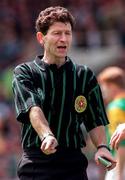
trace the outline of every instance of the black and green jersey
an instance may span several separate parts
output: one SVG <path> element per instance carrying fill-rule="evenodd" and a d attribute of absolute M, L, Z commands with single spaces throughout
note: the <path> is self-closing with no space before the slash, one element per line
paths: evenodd
<path fill-rule="evenodd" d="M 41 143 L 39 138 L 35 131 L 30 124 L 28 112 L 32 106 L 39 106 L 43 111 L 45 116 L 48 121 L 52 131 L 57 139 L 60 146 L 65 147 L 69 147 L 78 148 L 85 145 L 84 138 L 81 132 L 80 126 L 83 122 L 88 132 L 89 131 L 98 126 L 103 125 L 107 125 L 108 122 L 104 107 L 101 93 L 100 88 L 93 72 L 86 66 L 81 66 L 76 64 L 71 61 L 69 57 L 66 57 L 66 63 L 59 68 L 54 64 L 49 65 L 42 61 L 42 56 L 38 56 L 34 61 L 21 64 L 16 67 L 14 71 L 13 88 L 17 120 L 22 123 L 22 144 L 24 148 L 33 147 L 40 147 Z"/>

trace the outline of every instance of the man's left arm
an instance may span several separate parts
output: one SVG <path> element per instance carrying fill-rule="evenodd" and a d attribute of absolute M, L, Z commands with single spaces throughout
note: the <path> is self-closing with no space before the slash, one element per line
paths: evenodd
<path fill-rule="evenodd" d="M 116 160 L 115 160 L 110 152 L 109 147 L 108 149 L 107 143 L 105 131 L 105 126 L 99 126 L 93 129 L 89 132 L 90 137 L 93 143 L 97 149 L 97 151 L 95 155 L 95 160 L 97 164 L 99 164 L 98 157 L 100 156 L 105 158 L 111 161 L 112 162 L 112 166 L 108 168 L 108 170 L 113 169 L 116 165 Z"/>

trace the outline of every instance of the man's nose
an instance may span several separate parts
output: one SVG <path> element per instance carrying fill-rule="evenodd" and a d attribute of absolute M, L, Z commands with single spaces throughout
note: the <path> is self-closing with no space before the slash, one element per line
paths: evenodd
<path fill-rule="evenodd" d="M 60 38 L 61 41 L 66 41 L 66 39 L 67 39 L 65 34 L 63 33 Z"/>

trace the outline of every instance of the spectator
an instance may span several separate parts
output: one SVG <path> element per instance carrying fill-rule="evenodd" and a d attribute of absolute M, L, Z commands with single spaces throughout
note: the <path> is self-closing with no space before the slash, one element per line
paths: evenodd
<path fill-rule="evenodd" d="M 103 71 L 99 73 L 98 78 L 99 82 L 101 86 L 105 102 L 107 106 L 107 112 L 110 123 L 109 128 L 110 135 L 112 135 L 118 125 L 124 122 L 125 122 L 125 75 L 124 70 L 118 67 L 112 66 L 114 67 L 109 67 L 104 69 Z M 125 159 L 125 140 L 124 140 L 120 142 L 119 147 L 116 152 L 117 161 L 116 172 L 117 175 L 116 175 L 115 179 L 119 180 L 123 180 L 125 177 L 122 175 L 124 175 Z"/>

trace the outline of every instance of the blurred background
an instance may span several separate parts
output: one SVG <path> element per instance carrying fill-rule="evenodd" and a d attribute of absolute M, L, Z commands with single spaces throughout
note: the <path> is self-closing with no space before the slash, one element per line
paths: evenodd
<path fill-rule="evenodd" d="M 97 75 L 105 66 L 118 65 L 125 69 L 125 0 L 44 0 L 8 0 L 0 0 L 0 165 L 0 180 L 11 180 L 17 179 L 16 174 L 16 166 L 21 153 L 20 136 L 20 128 L 15 119 L 15 115 L 11 85 L 12 81 L 12 72 L 14 67 L 18 64 L 28 61 L 33 60 L 38 53 L 42 53 L 42 49 L 36 40 L 35 33 L 35 21 L 40 11 L 49 6 L 54 6 L 59 5 L 68 8 L 76 18 L 76 23 L 73 35 L 73 44 L 70 53 L 70 57 L 79 64 L 87 64 Z M 91 159 L 93 158 L 91 151 L 93 151 L 93 147 L 89 146 L 91 150 L 87 155 L 90 160 L 89 164 L 88 173 L 90 180 L 98 180 L 98 169 Z"/>

